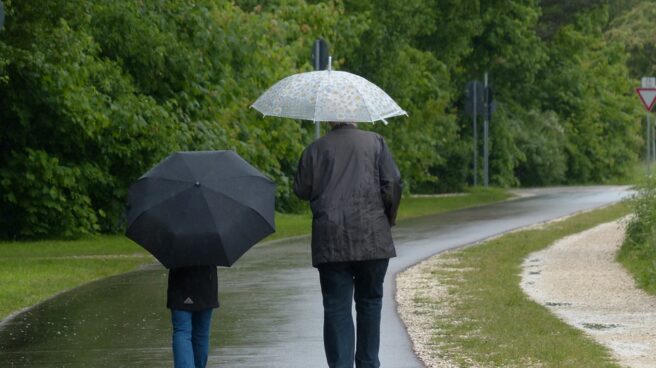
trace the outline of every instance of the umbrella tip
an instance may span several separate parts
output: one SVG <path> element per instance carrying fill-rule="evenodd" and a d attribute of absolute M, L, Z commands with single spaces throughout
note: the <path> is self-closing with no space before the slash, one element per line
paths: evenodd
<path fill-rule="evenodd" d="M 332 69 L 332 56 L 329 56 L 328 59 L 328 71 L 331 71 Z"/>

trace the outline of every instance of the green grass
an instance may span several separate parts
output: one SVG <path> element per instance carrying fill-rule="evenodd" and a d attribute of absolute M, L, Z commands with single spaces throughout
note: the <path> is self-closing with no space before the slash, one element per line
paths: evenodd
<path fill-rule="evenodd" d="M 551 314 L 547 308 L 528 299 L 519 286 L 522 261 L 531 253 L 543 249 L 562 237 L 583 231 L 598 224 L 614 220 L 628 213 L 627 204 L 618 204 L 603 209 L 575 216 L 563 221 L 550 224 L 541 229 L 532 229 L 508 234 L 480 245 L 445 254 L 447 267 L 437 266 L 430 271 L 432 276 L 448 287 L 450 297 L 447 303 L 436 300 L 415 300 L 416 304 L 442 310 L 438 317 L 434 319 L 433 342 L 441 346 L 439 354 L 445 354 L 463 366 L 469 366 L 472 360 L 482 366 L 499 367 L 562 367 L 583 368 L 618 367 L 612 360 L 607 350 L 586 337 L 582 332 L 566 324 Z"/>
<path fill-rule="evenodd" d="M 629 272 L 636 281 L 636 285 L 651 295 L 656 295 L 656 239 L 652 238 L 650 242 L 637 245 L 630 246 L 625 243 L 618 253 L 618 260 Z"/>
<path fill-rule="evenodd" d="M 93 280 L 133 270 L 143 264 L 151 263 L 153 259 L 143 249 L 124 237 L 103 235 L 73 241 L 57 240 L 25 242 L 0 242 L 0 314 L 0 319 L 17 310 L 34 304 L 60 292 Z"/>
<path fill-rule="evenodd" d="M 0 279 L 2 284 L 0 288 L 0 319 L 17 310 L 37 303 L 58 292 L 72 288 L 89 281 L 129 271 L 147 262 L 149 258 L 140 258 L 132 257 L 123 259 L 0 259 Z"/>
<path fill-rule="evenodd" d="M 0 320 L 19 309 L 32 305 L 57 293 L 97 279 L 130 271 L 142 265 L 156 262 L 145 250 L 122 235 L 102 235 L 72 241 L 58 240 L 23 242 L 0 242 Z M 399 219 L 437 213 L 499 201 L 511 196 L 501 189 L 472 189 L 467 195 L 450 197 L 403 198 L 399 213 Z M 277 232 L 266 239 L 268 241 L 288 237 L 308 234 L 311 226 L 311 214 L 276 214 Z"/>
<path fill-rule="evenodd" d="M 96 256 L 103 255 L 107 256 L 126 255 L 143 255 L 147 252 L 122 235 L 97 235 L 99 236 L 88 237 L 77 240 L 50 240 L 19 242 L 0 242 L 0 259 L 13 258 L 37 258 L 86 256 Z"/>
<path fill-rule="evenodd" d="M 399 208 L 398 218 L 401 220 L 409 218 L 451 211 L 496 202 L 507 199 L 512 196 L 507 191 L 497 188 L 490 188 L 474 187 L 467 190 L 464 195 L 425 197 L 412 197 L 403 199 Z"/>

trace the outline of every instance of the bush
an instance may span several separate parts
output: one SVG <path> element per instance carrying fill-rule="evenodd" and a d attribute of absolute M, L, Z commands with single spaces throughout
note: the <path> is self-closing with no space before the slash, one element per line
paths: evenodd
<path fill-rule="evenodd" d="M 627 225 L 626 233 L 626 237 L 618 255 L 618 257 L 636 277 L 639 286 L 649 291 L 656 293 L 656 177 L 652 176 L 639 188 L 638 193 L 630 200 L 634 215 Z"/>
<path fill-rule="evenodd" d="M 50 156 L 45 151 L 28 149 L 23 152 L 14 152 L 8 167 L 0 169 L 0 186 L 3 206 L 0 227 L 4 232 L 4 237 L 15 237 L 30 238 L 47 236 L 53 234 L 68 236 L 93 232 L 98 230 L 97 219 L 104 214 L 95 210 L 88 194 L 89 183 L 99 174 L 97 168 L 92 166 L 72 167 L 61 165 L 58 159 Z"/>

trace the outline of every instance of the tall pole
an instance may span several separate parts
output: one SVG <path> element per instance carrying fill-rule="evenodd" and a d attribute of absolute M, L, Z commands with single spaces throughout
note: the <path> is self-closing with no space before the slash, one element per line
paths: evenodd
<path fill-rule="evenodd" d="M 320 70 L 320 56 L 319 58 L 320 52 L 320 42 L 315 42 L 315 62 L 314 69 L 316 70 Z M 315 124 L 315 139 L 319 139 L 321 135 L 320 128 L 320 122 L 316 121 Z"/>
<path fill-rule="evenodd" d="M 656 158 L 656 131 L 655 133 L 656 127 L 656 121 L 655 124 L 651 124 L 651 111 L 647 111 L 647 120 L 648 118 L 650 123 L 649 125 L 651 128 L 651 162 L 653 163 Z"/>
<path fill-rule="evenodd" d="M 647 175 L 649 175 L 651 170 L 650 166 L 656 158 L 656 143 L 654 140 L 654 134 L 650 116 L 650 109 L 654 103 L 653 98 L 654 98 L 653 94 L 649 94 L 645 94 L 643 99 L 643 93 L 648 91 L 651 93 L 656 89 L 656 78 L 652 77 L 642 77 L 641 82 L 641 88 L 638 88 L 637 91 L 643 104 L 646 109 L 646 157 Z"/>
<path fill-rule="evenodd" d="M 651 138 L 651 125 L 650 121 L 649 112 L 646 113 L 647 118 L 646 131 L 646 168 L 648 176 L 650 174 L 651 152 L 652 151 L 651 146 L 652 145 Z"/>
<path fill-rule="evenodd" d="M 489 177 L 488 158 L 489 154 L 488 149 L 489 125 L 488 109 L 490 102 L 488 99 L 487 89 L 488 87 L 488 73 L 486 72 L 484 76 L 485 94 L 484 124 L 484 186 L 488 188 L 489 181 Z"/>
<path fill-rule="evenodd" d="M 478 110 L 477 103 L 477 84 L 480 82 L 475 82 L 473 86 L 473 185 L 476 186 L 477 184 L 477 114 Z"/>

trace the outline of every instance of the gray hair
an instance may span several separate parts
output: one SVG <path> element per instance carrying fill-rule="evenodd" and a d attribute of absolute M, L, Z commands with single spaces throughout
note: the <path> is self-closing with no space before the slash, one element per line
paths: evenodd
<path fill-rule="evenodd" d="M 332 128 L 334 128 L 341 125 L 345 125 L 356 126 L 357 128 L 357 123 L 353 122 L 331 122 L 333 121 L 329 122 L 329 123 Z"/>

